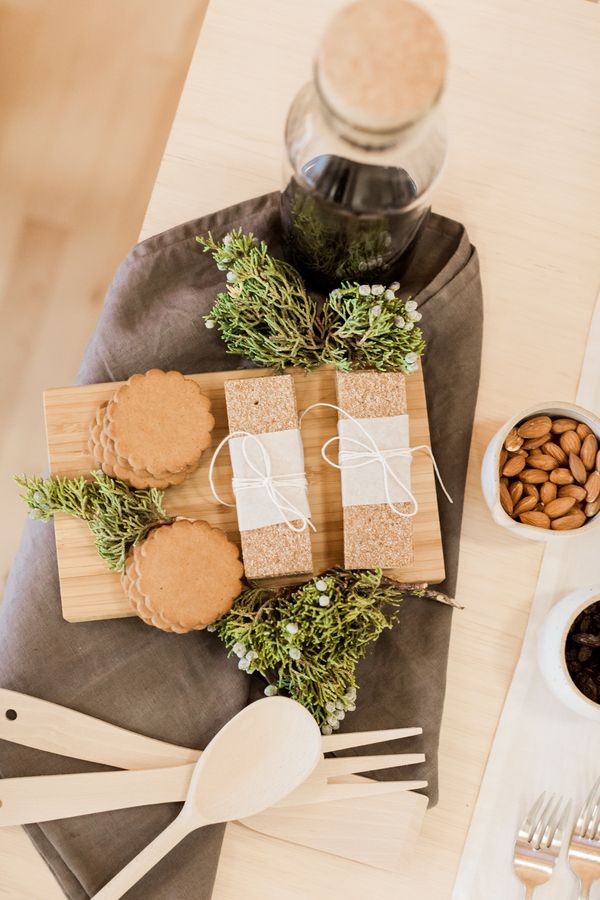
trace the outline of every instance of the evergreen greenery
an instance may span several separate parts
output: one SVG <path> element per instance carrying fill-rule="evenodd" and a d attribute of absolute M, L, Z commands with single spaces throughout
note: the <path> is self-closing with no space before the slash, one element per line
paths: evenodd
<path fill-rule="evenodd" d="M 205 317 L 207 327 L 217 327 L 228 351 L 245 357 L 260 365 L 280 370 L 287 366 L 297 366 L 309 371 L 323 364 L 332 364 L 343 370 L 373 368 L 382 371 L 413 372 L 425 348 L 421 330 L 416 324 L 421 318 L 415 301 L 397 298 L 398 282 L 388 286 L 346 282 L 331 292 L 322 303 L 309 294 L 300 275 L 294 267 L 271 256 L 265 243 L 257 243 L 252 235 L 238 229 L 225 236 L 221 242 L 215 241 L 211 234 L 196 239 L 212 255 L 221 271 L 226 272 L 226 290 L 218 294 L 211 313 Z"/>
<path fill-rule="evenodd" d="M 320 365 L 323 324 L 316 300 L 309 295 L 298 272 L 285 262 L 271 257 L 264 242 L 258 244 L 251 235 L 238 230 L 226 236 L 221 243 L 215 242 L 211 234 L 196 238 L 206 252 L 211 252 L 220 270 L 227 271 L 227 289 L 218 294 L 210 315 L 206 317 L 207 326 L 216 325 L 229 353 L 241 355 L 263 366 L 279 369 L 292 363 L 308 370 Z"/>
<path fill-rule="evenodd" d="M 344 283 L 341 287 L 332 291 L 326 299 L 328 326 L 321 360 L 345 371 L 368 368 L 383 371 L 402 371 L 408 374 L 417 369 L 417 361 L 424 352 L 425 346 L 421 330 L 415 323 L 421 319 L 415 302 L 396 297 L 397 284 L 386 288 L 382 285 L 358 285 L 354 283 Z"/>
<path fill-rule="evenodd" d="M 29 516 L 34 519 L 49 520 L 58 511 L 85 520 L 95 540 L 97 551 L 109 568 L 123 573 L 129 548 L 144 539 L 153 526 L 173 521 L 166 513 L 163 507 L 163 493 L 157 489 L 134 490 L 122 481 L 114 479 L 99 471 L 92 473 L 91 481 L 83 477 L 73 478 L 54 476 L 46 478 L 26 475 L 15 477 L 15 481 L 26 491 L 22 496 L 30 511 Z"/>
<path fill-rule="evenodd" d="M 333 569 L 300 586 L 276 590 L 252 586 L 242 593 L 229 612 L 208 629 L 217 633 L 232 655 L 239 657 L 238 667 L 248 673 L 259 672 L 269 683 L 264 692 L 269 695 L 282 691 L 304 705 L 313 715 L 326 735 L 336 729 L 346 713 L 355 709 L 358 688 L 355 671 L 358 662 L 384 630 L 392 628 L 397 622 L 398 608 L 407 592 L 455 604 L 436 592 L 421 587 L 399 585 L 384 578 L 381 571 L 349 571 Z"/>

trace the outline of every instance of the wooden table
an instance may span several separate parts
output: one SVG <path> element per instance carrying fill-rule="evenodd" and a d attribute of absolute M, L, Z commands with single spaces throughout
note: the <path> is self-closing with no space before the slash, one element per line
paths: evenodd
<path fill-rule="evenodd" d="M 520 408 L 541 400 L 574 399 L 590 317 L 600 284 L 600 69 L 597 64 L 600 30 L 599 6 L 577 0 L 430 0 L 429 5 L 448 35 L 452 56 L 446 103 L 451 141 L 448 166 L 434 203 L 437 211 L 464 221 L 481 257 L 486 316 L 482 378 L 472 451 L 462 541 L 459 595 L 468 608 L 454 619 L 440 760 L 440 804 L 428 815 L 411 871 L 399 877 L 283 844 L 274 852 L 267 838 L 230 829 L 224 844 L 213 900 L 233 900 L 243 892 L 245 900 L 362 900 L 366 897 L 441 900 L 451 897 L 455 872 L 498 718 L 519 651 L 540 559 L 540 546 L 515 540 L 492 523 L 482 500 L 478 479 L 482 451 L 499 424 Z M 294 93 L 310 75 L 311 59 L 324 23 L 341 0 L 305 0 L 293 3 L 276 0 L 212 0 L 149 207 L 142 236 L 279 186 L 284 116 Z M 6 897 L 50 900 L 61 895 L 18 831 L 12 830 L 0 845 L 0 869 L 6 870 L 7 856 L 14 853 Z"/>

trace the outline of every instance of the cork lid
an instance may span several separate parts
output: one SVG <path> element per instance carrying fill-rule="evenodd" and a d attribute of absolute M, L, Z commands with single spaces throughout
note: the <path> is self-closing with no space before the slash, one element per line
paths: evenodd
<path fill-rule="evenodd" d="M 358 0 L 339 11 L 332 19 L 321 41 L 317 61 L 317 78 L 324 100 L 334 113 L 352 125 L 372 131 L 386 131 L 396 129 L 419 118 L 427 112 L 442 91 L 447 59 L 444 39 L 438 26 L 428 13 L 408 0 Z"/>

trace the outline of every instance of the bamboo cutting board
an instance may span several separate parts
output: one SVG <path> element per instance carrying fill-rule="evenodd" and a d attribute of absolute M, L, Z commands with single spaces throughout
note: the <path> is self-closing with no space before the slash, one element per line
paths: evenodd
<path fill-rule="evenodd" d="M 133 612 L 122 590 L 118 573 L 109 571 L 96 552 L 93 540 L 85 522 L 60 514 L 54 518 L 63 613 L 66 620 L 73 622 L 132 616 Z M 302 428 L 311 512 L 317 532 L 312 534 L 315 573 L 343 563 L 342 513 L 339 472 L 322 461 L 320 450 L 325 440 L 336 433 L 337 412 L 329 409 L 318 409 L 306 416 Z M 112 396 L 118 383 L 55 388 L 45 392 L 44 403 L 50 471 L 52 475 L 75 476 L 88 474 L 94 465 L 88 446 L 89 428 L 98 405 Z M 215 421 L 211 448 L 203 455 L 199 469 L 181 485 L 168 489 L 165 495 L 165 506 L 170 514 L 202 519 L 225 530 L 231 540 L 239 542 L 235 509 L 219 505 L 210 492 L 207 474 L 212 452 L 228 431 L 223 385 L 225 381 L 273 374 L 270 369 L 253 369 L 199 374 L 192 377 L 210 398 Z M 416 453 L 413 459 L 411 474 L 413 491 L 419 502 L 419 511 L 414 518 L 414 562 L 411 566 L 388 573 L 402 582 L 440 582 L 445 576 L 433 467 L 426 453 Z M 295 384 L 299 413 L 316 402 L 336 403 L 335 369 L 323 368 L 309 375 L 299 370 L 290 370 Z M 430 444 L 423 378 L 420 370 L 406 379 L 411 445 Z M 221 497 L 231 500 L 231 471 L 228 451 L 220 453 L 215 469 L 215 484 Z"/>

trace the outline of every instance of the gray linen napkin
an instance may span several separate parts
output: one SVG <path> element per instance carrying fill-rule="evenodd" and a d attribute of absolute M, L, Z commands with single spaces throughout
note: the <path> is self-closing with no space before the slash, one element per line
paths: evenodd
<path fill-rule="evenodd" d="M 213 634 L 170 635 L 148 627 L 137 619 L 71 624 L 62 620 L 52 524 L 28 522 L 0 612 L 0 685 L 47 699 L 154 737 L 202 748 L 220 727 L 252 698 L 262 694 L 262 685 L 239 671 Z M 215 332 L 206 330 L 202 321 L 224 279 L 193 238 L 209 228 L 218 236 L 239 225 L 268 241 L 275 255 L 280 252 L 278 194 L 270 194 L 176 227 L 135 247 L 118 269 L 77 379 L 84 383 L 119 380 L 154 366 L 190 373 L 248 366 L 243 360 L 226 354 Z M 477 256 L 461 224 L 432 214 L 404 283 L 418 300 L 429 348 L 425 361 L 425 378 L 433 449 L 454 505 L 439 496 L 447 577 L 441 589 L 451 594 L 455 591 L 465 475 L 480 369 L 482 306 Z M 400 777 L 427 778 L 431 803 L 437 800 L 437 750 L 444 695 L 451 609 L 433 602 L 410 598 L 402 605 L 400 627 L 382 636 L 361 666 L 358 709 L 342 723 L 346 731 L 419 724 L 424 728 L 423 738 L 402 742 L 401 751 L 424 750 L 428 762 L 403 771 Z M 178 803 L 109 813 L 29 826 L 29 834 L 70 899 L 88 898 L 177 815 Z M 211 897 L 223 830 L 217 825 L 190 836 L 126 896 L 146 900 L 205 900 Z M 98 766 L 0 742 L 0 771 L 4 777 L 98 770 Z M 399 744 L 377 747 L 378 753 L 399 749 Z"/>

